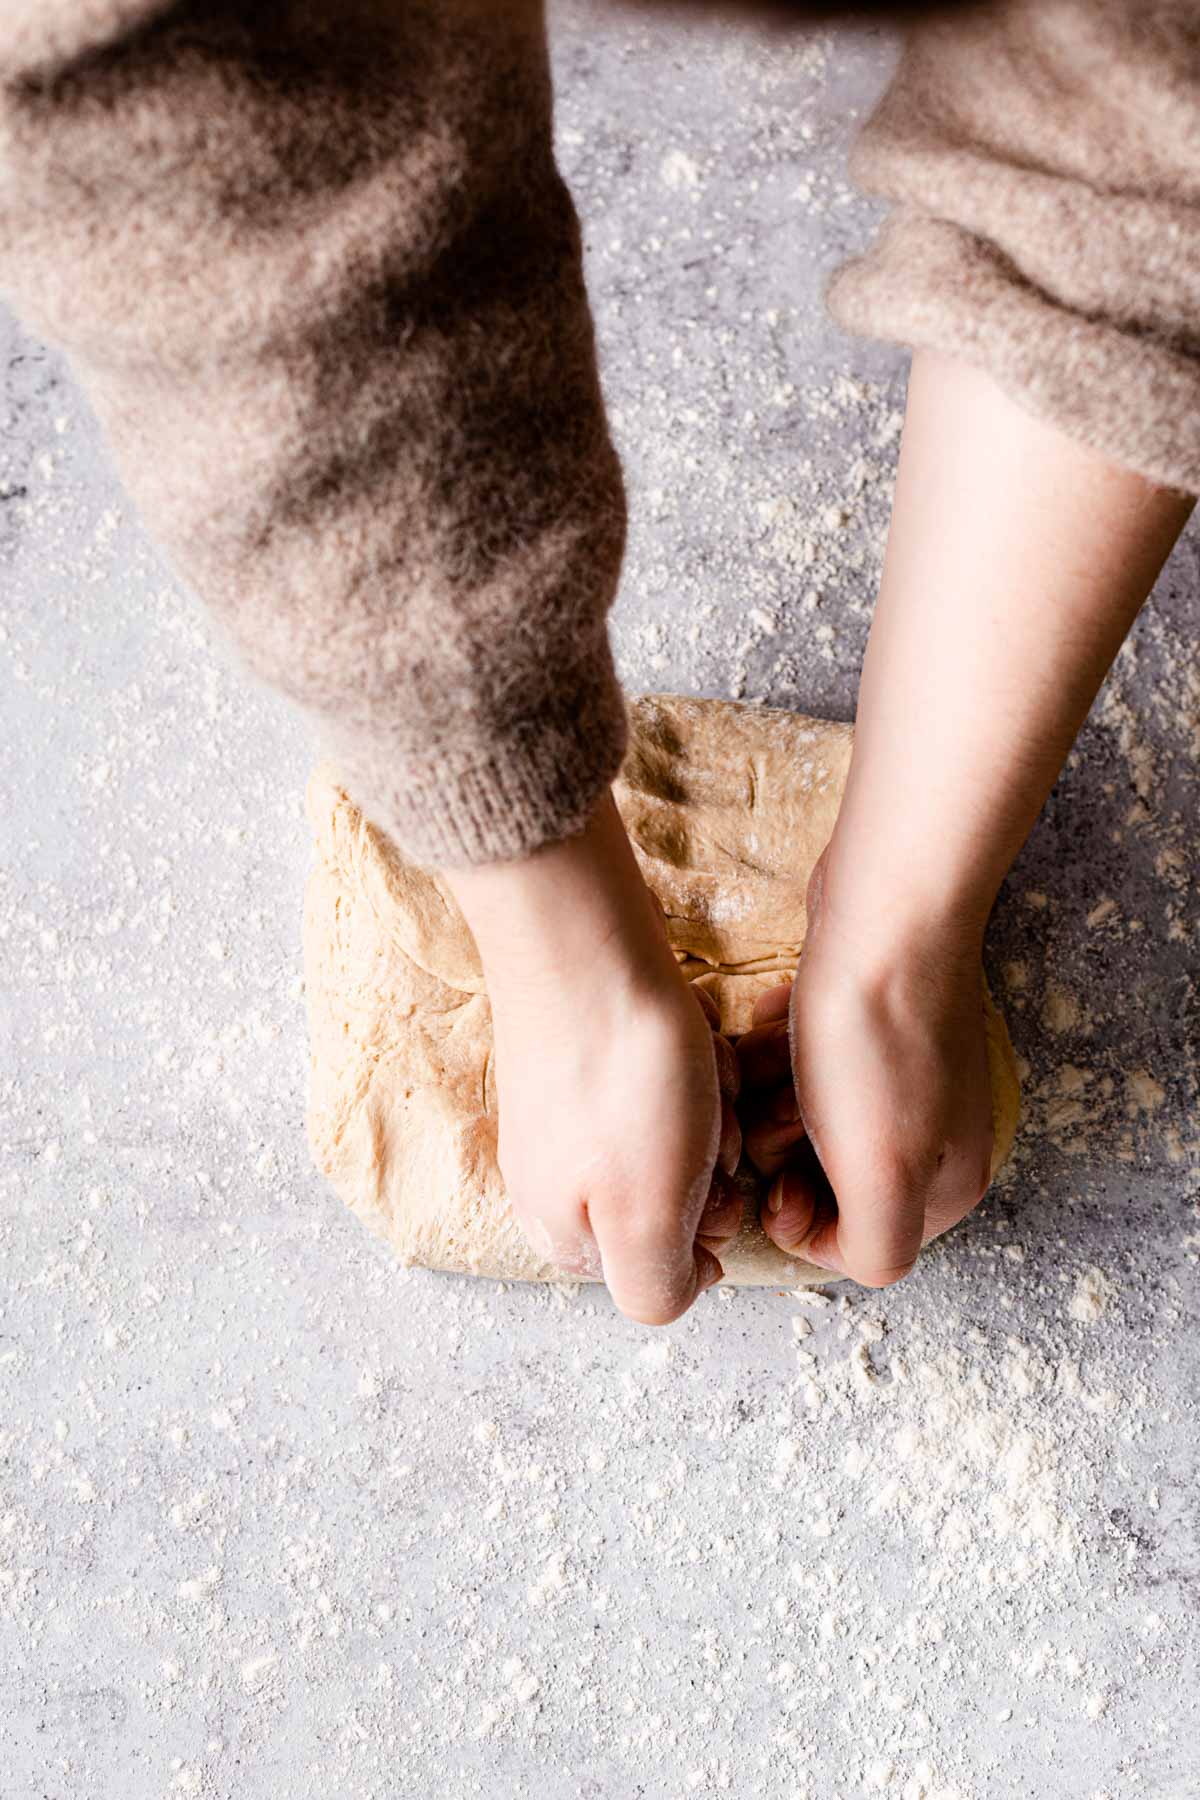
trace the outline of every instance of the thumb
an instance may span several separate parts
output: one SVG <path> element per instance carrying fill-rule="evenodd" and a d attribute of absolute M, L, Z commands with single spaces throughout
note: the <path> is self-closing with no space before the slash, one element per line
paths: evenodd
<path fill-rule="evenodd" d="M 781 1249 L 870 1287 L 882 1287 L 900 1280 L 915 1264 L 923 1242 L 925 1214 L 925 1182 L 898 1162 L 878 1163 L 853 1146 L 849 1154 L 828 1154 L 828 1166 L 821 1162 L 808 1140 L 773 1185 L 762 1219 L 763 1230 Z"/>
<path fill-rule="evenodd" d="M 665 1325 L 681 1317 L 704 1290 L 721 1279 L 723 1272 L 719 1259 L 702 1245 L 681 1238 L 678 1221 L 671 1221 L 668 1228 L 638 1230 L 628 1227 L 616 1234 L 596 1227 L 604 1278 L 615 1306 L 626 1316 L 646 1325 Z"/>

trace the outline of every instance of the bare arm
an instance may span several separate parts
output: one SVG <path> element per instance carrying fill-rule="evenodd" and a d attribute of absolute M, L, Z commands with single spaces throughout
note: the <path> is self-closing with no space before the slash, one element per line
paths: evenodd
<path fill-rule="evenodd" d="M 751 1130 L 747 1147 L 773 1173 L 793 1155 L 766 1226 L 783 1246 L 877 1286 L 909 1270 L 922 1244 L 969 1211 L 986 1187 L 991 1127 L 978 972 L 984 927 L 999 885 L 1034 821 L 1109 665 L 1188 515 L 1192 501 L 1125 470 L 1021 410 L 989 377 L 962 363 L 922 354 L 913 366 L 891 535 L 862 681 L 856 747 L 845 802 L 813 895 L 809 941 L 791 997 L 790 1058 L 802 1124 L 821 1166 L 784 1135 Z M 768 1004 L 747 1055 L 762 1080 L 787 1070 L 782 995 Z"/>
<path fill-rule="evenodd" d="M 1119 467 L 1019 408 L 990 378 L 965 364 L 924 353 L 914 360 L 887 561 L 862 676 L 855 757 L 827 879 L 828 897 L 846 917 L 868 915 L 905 869 L 904 888 L 894 898 L 909 930 L 938 925 L 946 914 L 981 931 L 1003 877 L 1030 829 L 1121 643 L 1194 504 Z"/>

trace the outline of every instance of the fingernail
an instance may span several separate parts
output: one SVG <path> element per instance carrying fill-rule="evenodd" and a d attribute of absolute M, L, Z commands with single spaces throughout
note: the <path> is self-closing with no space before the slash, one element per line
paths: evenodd
<path fill-rule="evenodd" d="M 770 1189 L 767 1201 L 767 1208 L 772 1215 L 776 1215 L 781 1211 L 784 1197 L 784 1182 L 783 1177 L 779 1175 Z"/>

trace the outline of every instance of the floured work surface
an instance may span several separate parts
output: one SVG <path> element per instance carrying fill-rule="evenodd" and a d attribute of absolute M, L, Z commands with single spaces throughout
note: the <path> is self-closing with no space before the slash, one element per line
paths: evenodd
<path fill-rule="evenodd" d="M 316 862 L 306 892 L 304 943 L 312 1059 L 308 1133 L 318 1165 L 344 1201 L 406 1261 L 432 1268 L 516 1280 L 561 1280 L 559 1272 L 529 1245 L 509 1212 L 496 1160 L 497 1114 L 490 1011 L 475 945 L 452 895 L 436 874 L 409 866 L 367 822 L 327 766 L 313 774 L 307 807 L 316 837 Z M 735 1036 L 748 1029 L 757 995 L 792 976 L 805 938 L 807 877 L 831 833 L 847 775 L 852 741 L 851 727 L 729 702 L 653 696 L 631 702 L 631 740 L 616 797 L 644 875 L 662 905 L 673 950 L 686 977 L 708 989 L 719 1005 L 723 1030 Z M 721 1259 L 731 1284 L 792 1286 L 829 1279 L 828 1273 L 778 1251 L 759 1229 L 753 1188 L 742 1233 Z M 1010 1150 L 1020 1104 L 1015 1065 L 1005 1026 L 985 994 L 995 1129 L 993 1174 Z"/>

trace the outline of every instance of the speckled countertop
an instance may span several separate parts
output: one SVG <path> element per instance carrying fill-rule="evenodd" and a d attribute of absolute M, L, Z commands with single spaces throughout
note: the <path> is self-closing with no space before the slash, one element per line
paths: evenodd
<path fill-rule="evenodd" d="M 1027 1121 L 1013 1167 L 979 1213 L 887 1294 L 718 1293 L 665 1334 L 624 1322 L 600 1294 L 503 1289 L 399 1270 L 320 1186 L 301 1139 L 306 1051 L 297 937 L 308 846 L 300 800 L 312 746 L 285 708 L 235 675 L 130 518 L 79 398 L 53 356 L 5 321 L 0 329 L 0 1789 L 3 1800 L 380 1797 L 666 1800 L 717 1793 L 780 1800 L 1184 1797 L 1200 1793 L 1197 1257 L 1200 1183 L 1197 826 L 1200 819 L 1200 538 L 1192 532 L 1169 567 L 1006 889 L 991 932 L 990 969 L 1027 1070 Z M 869 230 L 870 212 L 844 185 L 844 144 L 888 63 L 882 40 L 816 38 L 768 48 L 750 32 L 637 20 L 572 2 L 556 13 L 562 157 L 582 210 L 607 385 L 635 512 L 616 639 L 629 685 L 742 696 L 848 717 L 886 521 L 904 378 L 896 353 L 839 339 L 818 311 L 823 276 Z"/>

